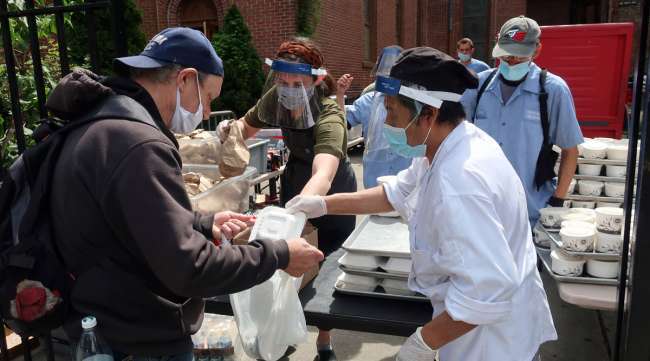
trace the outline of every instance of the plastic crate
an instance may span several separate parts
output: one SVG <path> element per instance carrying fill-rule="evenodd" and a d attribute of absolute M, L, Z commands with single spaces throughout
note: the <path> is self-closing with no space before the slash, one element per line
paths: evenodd
<path fill-rule="evenodd" d="M 210 188 L 206 191 L 190 197 L 191 204 L 194 210 L 200 212 L 209 213 L 225 211 L 243 212 L 249 208 L 250 182 L 253 177 L 257 174 L 257 170 L 253 167 L 248 167 L 242 175 L 226 179 Z M 219 169 L 219 165 L 210 165 L 188 164 L 183 166 L 183 173 L 190 172 L 194 172 L 202 174 L 213 179 L 219 179 L 221 175 Z"/>
<path fill-rule="evenodd" d="M 250 154 L 249 166 L 256 168 L 258 173 L 266 173 L 267 169 L 267 155 L 269 143 L 269 139 L 261 139 L 254 138 L 246 140 L 246 141 Z"/>

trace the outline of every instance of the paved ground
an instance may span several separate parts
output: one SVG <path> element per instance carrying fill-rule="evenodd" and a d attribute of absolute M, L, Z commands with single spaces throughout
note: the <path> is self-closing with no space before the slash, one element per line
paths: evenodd
<path fill-rule="evenodd" d="M 608 361 L 608 340 L 614 339 L 616 314 L 610 312 L 604 313 L 581 309 L 564 303 L 559 297 L 554 281 L 547 274 L 542 274 L 553 316 L 559 336 L 559 340 L 542 346 L 542 358 L 546 361 Z M 374 334 L 347 331 L 343 330 L 333 330 L 333 345 L 340 360 L 371 361 L 392 361 L 400 346 L 404 342 L 404 338 Z M 314 359 L 316 330 L 310 327 L 309 342 L 300 345 L 294 354 L 282 360 L 301 361 L 310 361 Z M 361 152 L 357 150 L 352 153 L 353 166 L 357 175 L 357 179 L 361 180 Z M 57 360 L 71 360 L 68 351 L 64 348 L 58 347 Z M 39 352 L 33 361 L 43 361 L 44 357 Z M 249 361 L 247 357 L 242 357 L 240 361 Z"/>

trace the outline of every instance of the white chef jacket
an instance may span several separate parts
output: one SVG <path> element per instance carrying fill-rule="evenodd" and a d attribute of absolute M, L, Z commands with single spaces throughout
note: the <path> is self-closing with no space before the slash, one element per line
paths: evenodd
<path fill-rule="evenodd" d="M 413 264 L 409 279 L 409 288 L 429 297 L 434 310 L 433 319 L 445 311 L 454 319 L 479 326 L 440 349 L 440 361 L 527 361 L 532 359 L 542 343 L 557 338 L 547 299 L 536 265 L 536 254 L 531 236 L 524 190 L 519 178 L 496 142 L 484 132 L 468 122 L 462 122 L 443 141 L 430 166 L 427 158 L 415 158 L 411 167 L 399 173 L 397 178 L 384 186 L 389 201 L 409 222 L 411 255 Z"/>

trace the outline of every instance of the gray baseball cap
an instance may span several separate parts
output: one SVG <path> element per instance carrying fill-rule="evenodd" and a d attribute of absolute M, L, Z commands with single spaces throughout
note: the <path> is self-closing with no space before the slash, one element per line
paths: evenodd
<path fill-rule="evenodd" d="M 508 20 L 500 29 L 498 41 L 492 52 L 492 56 L 495 58 L 506 56 L 528 57 L 533 55 L 536 49 L 537 43 L 541 33 L 541 29 L 536 21 L 522 15 Z"/>

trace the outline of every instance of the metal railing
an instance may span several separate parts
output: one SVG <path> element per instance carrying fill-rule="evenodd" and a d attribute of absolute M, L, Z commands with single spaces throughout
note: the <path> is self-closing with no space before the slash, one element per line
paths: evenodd
<path fill-rule="evenodd" d="M 53 0 L 52 4 L 37 9 L 33 0 L 24 0 L 25 9 L 17 11 L 8 11 L 8 0 L 0 0 L 0 29 L 2 36 L 5 63 L 7 70 L 7 80 L 9 84 L 11 107 L 11 117 L 13 121 L 17 146 L 20 153 L 24 151 L 27 145 L 23 128 L 24 123 L 23 112 L 21 108 L 21 96 L 19 90 L 12 38 L 12 30 L 9 19 L 26 18 L 28 26 L 29 39 L 39 114 L 41 118 L 47 117 L 47 111 L 45 107 L 46 91 L 36 17 L 55 15 L 56 38 L 59 52 L 59 60 L 62 76 L 70 72 L 69 58 L 67 50 L 65 34 L 64 13 L 85 12 L 88 39 L 87 43 L 91 69 L 97 73 L 100 61 L 97 46 L 97 30 L 93 14 L 96 10 L 106 8 L 110 9 L 111 15 L 114 46 L 116 50 L 115 56 L 121 56 L 126 55 L 127 47 L 124 27 L 119 25 L 120 17 L 124 10 L 124 0 L 105 0 L 101 1 L 87 0 L 82 4 L 63 5 L 63 0 Z"/>
<path fill-rule="evenodd" d="M 24 152 L 27 145 L 24 129 L 25 120 L 21 102 L 30 99 L 22 99 L 18 82 L 11 23 L 10 19 L 26 19 L 28 30 L 28 40 L 30 44 L 35 88 L 38 104 L 37 108 L 40 118 L 47 118 L 46 101 L 46 87 L 42 61 L 42 57 L 38 32 L 37 17 L 44 16 L 54 16 L 56 31 L 55 37 L 59 53 L 58 60 L 62 76 L 70 73 L 70 64 L 65 34 L 65 13 L 85 12 L 88 37 L 87 43 L 91 70 L 98 72 L 100 61 L 97 45 L 97 31 L 95 21 L 94 12 L 101 9 L 109 9 L 112 19 L 111 23 L 115 56 L 124 56 L 127 51 L 125 29 L 119 23 L 124 10 L 124 0 L 85 0 L 83 4 L 64 5 L 62 0 L 55 0 L 42 7 L 36 7 L 34 0 L 24 0 L 24 9 L 16 11 L 9 11 L 8 0 L 0 0 L 0 26 L 11 106 L 11 113 L 6 109 L 2 109 L 2 115 L 13 122 L 15 140 L 20 153 Z M 48 361 L 54 361 L 54 354 L 51 334 L 44 335 L 20 335 L 22 344 L 23 356 L 25 361 L 32 361 L 30 337 L 39 337 L 46 353 Z M 0 339 L 0 356 L 2 361 L 9 361 L 9 353 L 4 334 Z"/>
<path fill-rule="evenodd" d="M 225 110 L 223 111 L 214 111 L 210 113 L 210 118 L 202 122 L 201 128 L 205 130 L 211 131 L 215 131 L 218 124 L 223 120 L 236 119 L 236 116 L 234 112 L 229 110 Z"/>

